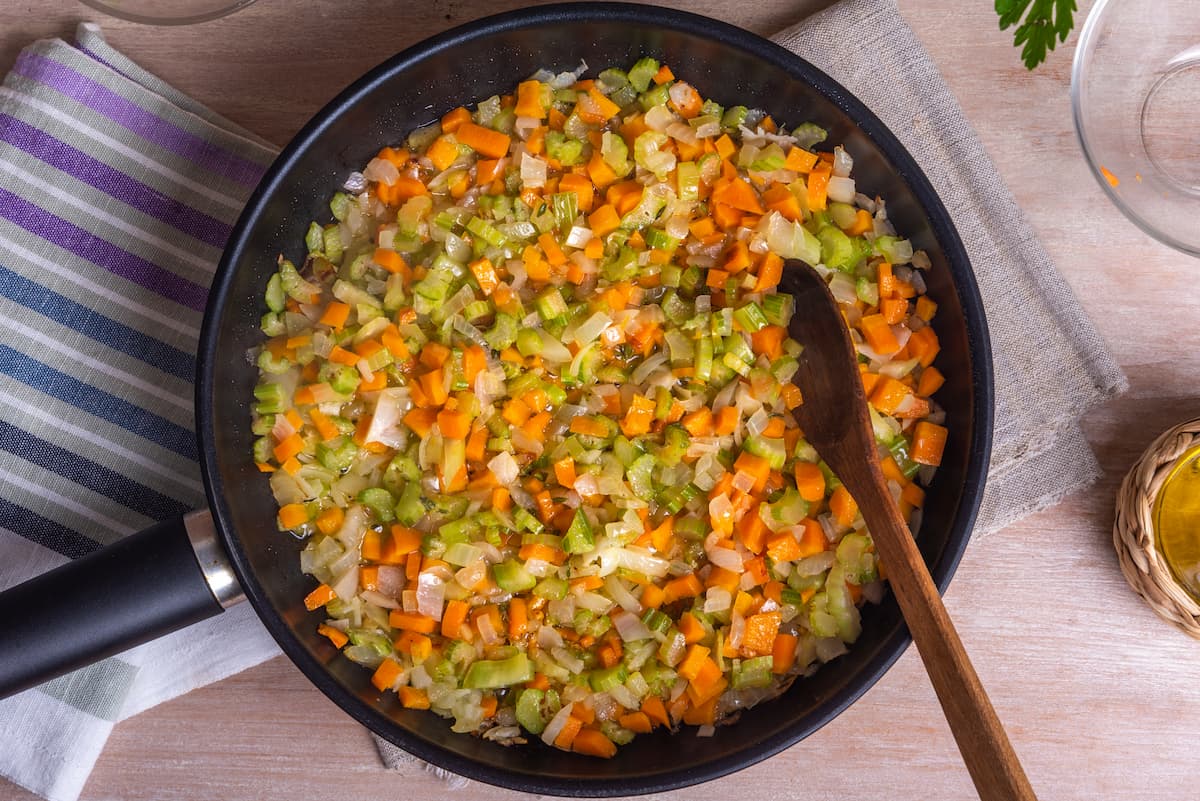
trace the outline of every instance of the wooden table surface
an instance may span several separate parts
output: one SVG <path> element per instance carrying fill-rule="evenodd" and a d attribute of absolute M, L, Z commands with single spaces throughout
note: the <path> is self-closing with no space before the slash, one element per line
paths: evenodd
<path fill-rule="evenodd" d="M 1044 799 L 1196 799 L 1195 737 L 1200 725 L 1200 697 L 1194 680 L 1200 645 L 1158 619 L 1125 585 L 1111 547 L 1113 499 L 1126 469 L 1160 430 L 1200 413 L 1195 321 L 1200 318 L 1200 263 L 1156 243 L 1125 220 L 1097 188 L 1077 148 L 1067 92 L 1076 35 L 1034 74 L 1026 73 L 988 2 L 948 4 L 940 0 L 900 0 L 901 12 L 928 49 L 1056 264 L 1076 291 L 1131 380 L 1130 393 L 1091 414 L 1083 423 L 1105 472 L 1097 486 L 970 546 L 945 599 L 1038 795 Z M 386 56 L 433 33 L 521 1 L 432 0 L 400 4 L 380 0 L 262 1 L 222 21 L 175 29 L 144 27 L 105 17 L 70 0 L 0 2 L 0 69 L 7 70 L 22 47 L 37 37 L 70 36 L 80 18 L 101 21 L 111 43 L 182 90 L 281 145 L 336 91 Z M 174 700 L 117 726 L 84 791 L 83 799 L 222 799 L 431 798 L 445 788 L 420 770 L 405 779 L 381 769 L 368 735 L 314 688 L 282 657 Z M 915 651 L 911 649 L 879 683 L 834 722 L 792 749 L 731 777 L 667 795 L 692 801 L 748 798 L 966 799 L 974 792 Z M 761 0 L 734 4 L 712 0 L 670 0 L 672 4 L 769 34 L 803 17 L 823 0 Z M 518 798 L 519 794 L 474 783 L 465 798 Z M 35 798 L 0 779 L 0 801 Z"/>

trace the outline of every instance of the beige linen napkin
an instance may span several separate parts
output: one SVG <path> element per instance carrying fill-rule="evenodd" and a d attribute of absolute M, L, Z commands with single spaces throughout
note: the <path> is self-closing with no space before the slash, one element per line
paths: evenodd
<path fill-rule="evenodd" d="M 938 192 L 966 247 L 983 297 L 992 342 L 996 401 L 993 453 L 984 498 L 974 532 L 977 537 L 996 531 L 1031 513 L 1046 508 L 1096 480 L 1101 472 L 1077 422 L 1083 413 L 1127 388 L 1127 381 L 1070 289 L 1052 264 L 920 41 L 900 16 L 895 0 L 842 0 L 771 38 L 832 76 L 879 116 L 910 152 Z M 377 738 L 381 758 L 387 767 L 401 771 L 420 770 L 418 759 Z M 452 787 L 468 783 L 453 776 Z"/>

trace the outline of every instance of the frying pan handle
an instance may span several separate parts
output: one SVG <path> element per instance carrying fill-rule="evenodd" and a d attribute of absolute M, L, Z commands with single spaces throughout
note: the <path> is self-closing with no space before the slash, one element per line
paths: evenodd
<path fill-rule="evenodd" d="M 202 509 L 158 524 L 0 593 L 0 642 L 4 655 L 0 660 L 0 698 L 4 698 L 71 671 L 212 616 L 243 597 L 216 537 L 210 512 Z"/>

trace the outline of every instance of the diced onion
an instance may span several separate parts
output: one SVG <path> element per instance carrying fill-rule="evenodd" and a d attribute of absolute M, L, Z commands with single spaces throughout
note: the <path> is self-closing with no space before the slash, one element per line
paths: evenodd
<path fill-rule="evenodd" d="M 706 613 L 720 612 L 730 608 L 732 599 L 730 592 L 722 587 L 710 587 L 707 591 L 703 611 Z"/>
<path fill-rule="evenodd" d="M 445 588 L 445 582 L 440 578 L 425 570 L 419 575 L 417 592 L 417 609 L 419 613 L 438 620 L 442 618 Z"/>
<path fill-rule="evenodd" d="M 521 181 L 526 187 L 539 188 L 544 186 L 546 182 L 548 163 L 526 152 L 521 155 L 520 171 Z"/>
<path fill-rule="evenodd" d="M 647 639 L 653 636 L 649 629 L 636 615 L 626 611 L 622 611 L 609 616 L 623 641 L 630 642 Z"/>

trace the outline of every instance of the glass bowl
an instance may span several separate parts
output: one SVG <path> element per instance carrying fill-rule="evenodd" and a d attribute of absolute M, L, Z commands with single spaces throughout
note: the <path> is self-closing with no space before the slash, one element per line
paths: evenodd
<path fill-rule="evenodd" d="M 1158 240 L 1191 255 L 1200 256 L 1200 0 L 1097 0 L 1083 27 L 1073 65 L 1071 91 L 1074 122 L 1081 146 L 1097 181 L 1121 211 L 1140 228 Z"/>
<path fill-rule="evenodd" d="M 226 16 L 251 4 L 255 0 L 79 0 L 84 4 L 109 15 L 140 24 L 163 25 L 183 25 L 204 22 Z"/>

